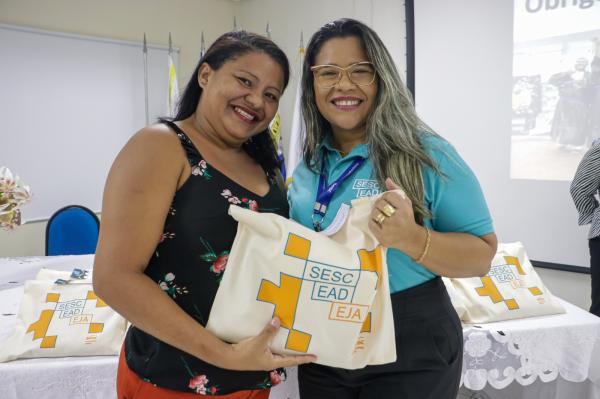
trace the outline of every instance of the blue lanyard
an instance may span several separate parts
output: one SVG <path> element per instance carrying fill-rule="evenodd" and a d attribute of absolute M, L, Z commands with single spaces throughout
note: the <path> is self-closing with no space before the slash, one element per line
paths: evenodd
<path fill-rule="evenodd" d="M 312 216 L 313 226 L 315 231 L 320 231 L 322 230 L 321 226 L 328 207 L 335 193 L 342 183 L 350 177 L 354 172 L 360 168 L 366 159 L 367 158 L 357 158 L 352 161 L 350 166 L 344 170 L 344 171 L 334 182 L 329 185 L 327 183 L 327 174 L 325 164 L 325 159 L 323 159 L 322 164 L 317 193 Z"/>

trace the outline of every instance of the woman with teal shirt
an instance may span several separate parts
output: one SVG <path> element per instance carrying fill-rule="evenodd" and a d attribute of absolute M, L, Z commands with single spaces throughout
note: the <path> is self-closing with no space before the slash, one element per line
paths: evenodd
<path fill-rule="evenodd" d="M 388 248 L 387 259 L 396 338 L 397 362 L 355 370 L 345 370 L 315 364 L 301 365 L 298 372 L 301 398 L 379 398 L 451 399 L 457 396 L 462 364 L 462 327 L 439 276 L 468 277 L 485 275 L 489 269 L 497 244 L 490 215 L 477 179 L 453 147 L 418 118 L 410 95 L 401 80 L 391 57 L 376 32 L 360 22 L 349 19 L 340 19 L 327 24 L 314 33 L 307 48 L 302 79 L 302 110 L 306 126 L 306 137 L 303 146 L 303 161 L 294 172 L 288 195 L 291 218 L 316 230 L 324 230 L 333 221 L 340 206 L 354 199 L 387 191 L 376 203 L 371 215 L 370 228 L 381 244 Z M 391 190 L 401 188 L 405 194 Z"/>

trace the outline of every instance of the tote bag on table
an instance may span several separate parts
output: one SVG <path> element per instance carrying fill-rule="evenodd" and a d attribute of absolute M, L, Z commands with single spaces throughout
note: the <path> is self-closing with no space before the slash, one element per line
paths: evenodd
<path fill-rule="evenodd" d="M 536 316 L 564 313 L 564 309 L 545 286 L 533 267 L 525 251 L 523 244 L 519 242 L 499 244 L 497 252 L 492 261 L 490 270 L 486 276 L 482 277 L 444 279 L 454 288 L 448 290 L 453 302 L 463 322 L 470 323 L 482 323 Z"/>
<path fill-rule="evenodd" d="M 127 326 L 127 321 L 113 310 L 101 299 L 97 297 L 93 289 L 91 278 L 84 270 L 76 269 L 70 272 L 46 269 L 41 269 L 34 280 L 25 281 L 23 296 L 17 316 L 14 332 L 6 341 L 0 344 L 0 362 L 24 358 L 79 356 L 110 355 L 118 355 L 123 341 Z"/>

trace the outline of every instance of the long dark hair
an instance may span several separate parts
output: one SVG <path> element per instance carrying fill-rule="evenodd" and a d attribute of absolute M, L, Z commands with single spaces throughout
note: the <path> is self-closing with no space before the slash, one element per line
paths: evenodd
<path fill-rule="evenodd" d="M 176 115 L 170 120 L 177 121 L 186 119 L 195 113 L 202 94 L 202 89 L 198 82 L 198 73 L 202 64 L 207 63 L 213 70 L 217 70 L 226 62 L 252 52 L 261 52 L 266 54 L 282 67 L 284 78 L 284 89 L 288 86 L 290 71 L 289 62 L 284 52 L 273 42 L 269 39 L 260 35 L 241 30 L 224 33 L 213 43 L 199 61 L 186 86 L 183 93 L 178 102 Z M 242 148 L 267 171 L 275 171 L 279 166 L 274 143 L 267 128 L 251 138 L 243 144 Z"/>
<path fill-rule="evenodd" d="M 316 106 L 313 74 L 310 69 L 324 43 L 333 38 L 355 37 L 359 39 L 369 61 L 374 64 L 377 74 L 377 79 L 374 84 L 378 85 L 374 107 L 366 122 L 367 140 L 370 156 L 379 182 L 384 187 L 384 182 L 387 176 L 401 186 L 411 200 L 417 222 L 430 217 L 430 212 L 423 204 L 424 194 L 422 172 L 423 166 L 428 166 L 438 173 L 440 169 L 423 147 L 422 138 L 427 135 L 437 135 L 417 116 L 410 92 L 402 81 L 392 58 L 377 33 L 364 24 L 356 20 L 343 18 L 325 24 L 311 38 L 306 50 L 301 84 L 302 90 L 301 108 L 306 127 L 305 139 L 303 146 L 303 158 L 308 167 L 316 171 L 321 158 L 315 149 L 331 129 L 329 122 L 323 117 Z"/>

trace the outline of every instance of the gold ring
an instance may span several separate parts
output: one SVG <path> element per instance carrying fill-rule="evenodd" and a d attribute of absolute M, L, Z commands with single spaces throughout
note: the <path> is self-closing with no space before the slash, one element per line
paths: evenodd
<path fill-rule="evenodd" d="M 390 217 L 396 212 L 396 208 L 392 206 L 392 205 L 388 203 L 381 209 L 381 211 L 385 216 Z"/>
<path fill-rule="evenodd" d="M 387 216 L 382 213 L 379 213 L 374 219 L 374 221 L 380 225 L 384 222 L 387 217 Z"/>

